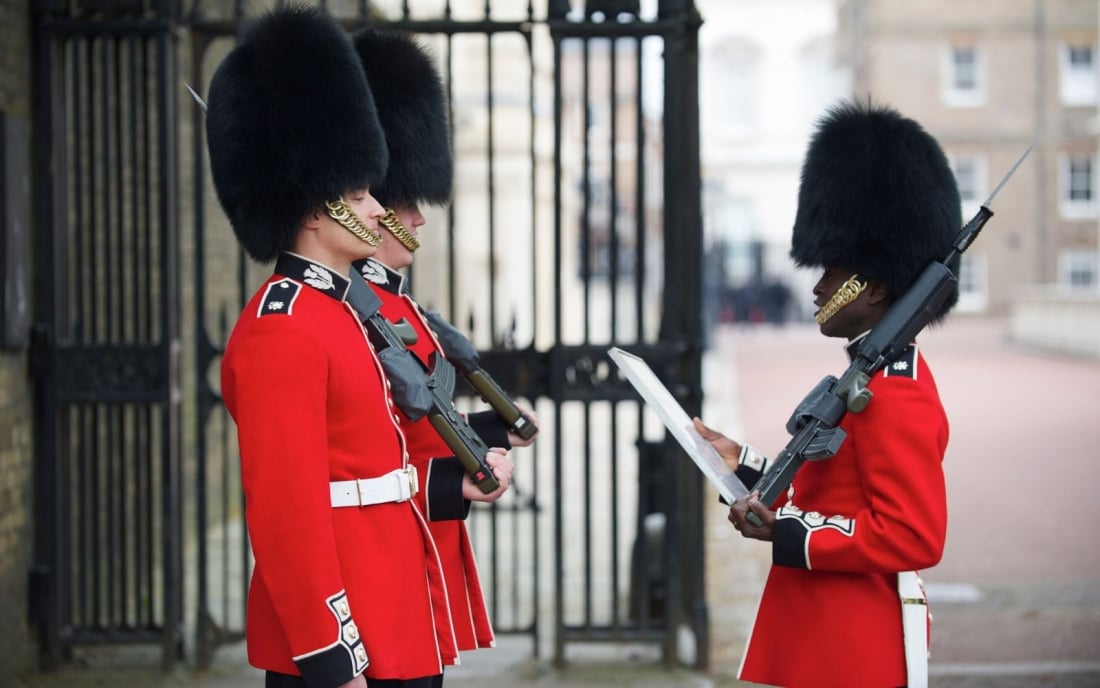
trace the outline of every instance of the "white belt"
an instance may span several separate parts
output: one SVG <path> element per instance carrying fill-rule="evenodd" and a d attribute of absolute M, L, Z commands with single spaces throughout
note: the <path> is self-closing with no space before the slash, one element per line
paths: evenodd
<path fill-rule="evenodd" d="M 915 571 L 898 573 L 898 590 L 901 604 L 907 672 L 907 688 L 926 688 L 928 684 L 928 660 L 929 656 L 927 600 L 919 577 Z"/>
<path fill-rule="evenodd" d="M 352 480 L 330 482 L 331 503 L 333 507 L 357 507 L 385 503 L 407 501 L 418 493 L 418 481 L 416 467 L 411 465 L 405 468 L 397 469 L 378 477 Z"/>

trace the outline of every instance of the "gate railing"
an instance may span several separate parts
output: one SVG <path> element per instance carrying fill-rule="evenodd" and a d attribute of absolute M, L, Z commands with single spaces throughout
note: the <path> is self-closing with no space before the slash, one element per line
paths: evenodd
<path fill-rule="evenodd" d="M 41 284 L 32 346 L 36 396 L 36 565 L 31 574 L 31 608 L 41 630 L 46 664 L 57 664 L 78 644 L 160 643 L 166 665 L 182 655 L 180 452 L 179 306 L 175 122 L 175 44 L 169 5 L 159 2 L 136 14 L 130 6 L 69 7 L 38 1 L 33 8 L 38 35 L 34 74 L 34 207 L 37 220 L 36 269 Z"/>
<path fill-rule="evenodd" d="M 415 32 L 436 52 L 448 91 L 456 166 L 455 197 L 444 213 L 427 211 L 426 241 L 410 274 L 413 295 L 460 326 L 483 351 L 483 363 L 505 388 L 535 406 L 546 429 L 532 448 L 514 451 L 518 474 L 514 489 L 492 507 L 475 506 L 468 520 L 496 631 L 531 636 L 533 652 L 564 662 L 571 643 L 640 642 L 657 646 L 666 662 L 678 662 L 677 630 L 686 624 L 702 641 L 707 635 L 698 498 L 698 476 L 687 470 L 629 390 L 610 371 L 605 349 L 613 344 L 629 346 L 667 374 L 688 409 L 700 406 L 701 319 L 699 270 L 670 262 L 700 257 L 698 162 L 681 149 L 697 144 L 694 38 L 700 22 L 690 2 L 663 2 L 655 19 L 626 14 L 578 13 L 554 1 L 537 17 L 533 3 L 507 3 L 515 17 L 480 2 L 446 2 L 441 19 L 414 15 L 407 2 L 386 17 L 382 3 L 359 4 L 340 17 L 350 30 L 368 23 Z M 241 515 L 233 431 L 216 391 L 216 365 L 231 321 L 263 273 L 240 256 L 206 182 L 200 111 L 194 108 L 192 124 L 196 258 L 196 369 L 199 382 L 198 483 L 206 486 L 199 510 L 197 655 L 204 661 L 220 642 L 241 638 L 249 562 Z M 197 10 L 191 18 L 191 85 L 201 93 L 207 76 L 230 47 L 241 16 L 208 17 Z M 692 659 L 698 667 L 706 664 L 705 648 Z"/>
<path fill-rule="evenodd" d="M 411 284 L 420 304 L 440 310 L 483 350 L 482 363 L 504 387 L 536 408 L 544 431 L 532 448 L 516 450 L 517 482 L 498 504 L 473 509 L 469 524 L 496 630 L 530 636 L 533 652 L 565 663 L 573 644 L 623 642 L 652 644 L 668 663 L 678 662 L 677 633 L 686 625 L 697 636 L 695 666 L 707 665 L 700 483 L 605 356 L 608 346 L 624 346 L 648 360 L 692 413 L 701 407 L 701 221 L 699 215 L 696 35 L 700 21 L 690 0 L 659 0 L 655 17 L 639 17 L 637 2 L 590 1 L 580 10 L 565 2 L 446 1 L 438 19 L 411 11 L 416 1 L 326 4 L 352 30 L 369 22 L 415 32 L 437 53 L 448 90 L 456 171 L 454 200 L 444 212 L 430 210 Z M 201 667 L 220 645 L 242 638 L 250 560 L 237 463 L 235 430 L 220 401 L 217 367 L 231 324 L 266 271 L 241 255 L 209 184 L 201 112 L 187 100 L 185 82 L 200 93 L 246 17 L 242 4 L 196 0 L 182 15 L 147 13 L 116 23 L 75 18 L 82 8 L 40 18 L 39 111 L 39 179 L 64 171 L 53 184 L 41 185 L 35 208 L 56 233 L 40 274 L 55 274 L 49 298 L 55 320 L 38 329 L 49 353 L 41 365 L 40 494 L 50 498 L 39 519 L 41 600 L 49 648 L 63 652 L 74 643 L 156 638 L 164 643 L 166 662 L 179 655 L 181 625 Z M 78 385 L 66 372 L 109 371 L 115 358 L 118 375 Z M 66 273 L 84 257 L 103 272 Z M 192 233 L 177 254 L 176 218 Z M 176 169 L 189 170 L 182 197 L 176 185 Z M 119 297 L 149 283 L 147 299 Z M 177 136 L 185 142 L 183 160 L 175 158 Z"/>

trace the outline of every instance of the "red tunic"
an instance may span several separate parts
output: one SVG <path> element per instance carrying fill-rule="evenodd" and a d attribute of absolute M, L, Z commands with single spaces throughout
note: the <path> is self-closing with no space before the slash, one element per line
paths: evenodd
<path fill-rule="evenodd" d="M 429 518 L 429 525 L 443 564 L 455 633 L 459 650 L 493 647 L 495 639 L 481 588 L 474 551 L 463 519 L 468 513 L 469 504 L 461 496 L 462 467 L 451 450 L 425 416 L 413 423 L 404 418 L 402 424 L 407 438 L 410 462 L 417 466 L 422 485 L 417 497 Z M 356 265 L 382 301 L 381 313 L 392 322 L 407 321 L 417 333 L 417 341 L 408 347 L 425 366 L 429 366 L 432 353 L 443 356 L 441 347 L 412 298 L 405 292 L 403 275 L 376 261 L 370 260 Z M 503 437 L 485 438 L 489 446 L 505 446 Z M 475 430 L 482 431 L 479 423 Z"/>
<path fill-rule="evenodd" d="M 946 541 L 947 510 L 942 462 L 948 441 L 948 423 L 932 374 L 914 344 L 898 361 L 874 376 L 869 385 L 874 397 L 863 412 L 846 414 L 840 425 L 849 433 L 838 454 L 831 459 L 806 463 L 797 474 L 777 514 L 773 544 L 773 562 L 740 671 L 741 680 L 791 687 L 894 687 L 907 684 L 897 573 L 930 567 L 939 562 Z"/>
<path fill-rule="evenodd" d="M 310 685 L 338 685 L 365 671 L 372 678 L 406 679 L 439 674 L 457 656 L 438 557 L 419 506 L 412 500 L 361 507 L 331 507 L 329 481 L 377 477 L 404 466 L 408 457 L 379 363 L 352 309 L 342 300 L 349 282 L 338 274 L 293 254 L 282 254 L 273 277 L 249 300 L 230 337 L 222 364 L 222 390 L 227 408 L 237 424 L 247 523 L 255 560 L 247 607 L 246 636 L 250 664 L 262 669 L 305 676 Z"/>

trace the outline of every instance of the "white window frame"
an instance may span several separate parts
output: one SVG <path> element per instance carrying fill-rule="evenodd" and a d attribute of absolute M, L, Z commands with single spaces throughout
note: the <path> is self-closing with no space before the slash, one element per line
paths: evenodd
<path fill-rule="evenodd" d="M 988 156 L 980 154 L 951 155 L 949 159 L 958 184 L 960 178 L 958 173 L 965 163 L 972 168 L 972 185 L 970 189 L 971 196 L 963 196 L 964 186 L 959 184 L 961 207 L 961 212 L 965 220 L 976 214 L 988 195 L 989 183 L 989 171 Z"/>
<path fill-rule="evenodd" d="M 1073 290 L 1095 290 L 1100 284 L 1100 255 L 1095 251 L 1076 249 L 1065 249 L 1060 252 L 1058 273 L 1060 285 Z M 1087 278 L 1083 281 L 1075 280 L 1075 275 L 1086 274 Z"/>
<path fill-rule="evenodd" d="M 989 299 L 988 259 L 985 253 L 972 247 L 960 256 L 959 281 L 959 297 L 955 310 L 959 312 L 974 313 L 983 313 L 988 309 Z"/>
<path fill-rule="evenodd" d="M 949 43 L 943 47 L 941 55 L 941 97 L 944 104 L 952 108 L 970 108 L 983 106 L 986 101 L 986 62 L 984 52 L 977 44 L 961 43 Z M 959 76 L 959 67 L 956 57 L 957 51 L 968 48 L 974 56 L 973 75 L 974 84 L 972 88 L 959 88 L 957 84 Z"/>
<path fill-rule="evenodd" d="M 710 137 L 728 142 L 749 139 L 759 126 L 756 109 L 759 104 L 760 90 L 761 48 L 755 43 L 742 37 L 732 37 L 708 53 L 709 66 L 702 77 L 706 83 L 706 87 L 701 93 L 701 110 L 704 118 L 703 125 Z"/>
<path fill-rule="evenodd" d="M 1098 88 L 1100 88 L 1100 73 L 1097 66 L 1097 45 L 1065 42 L 1059 46 L 1059 96 L 1063 106 L 1095 106 L 1098 101 Z M 1089 58 L 1088 65 L 1074 64 L 1072 57 L 1077 50 L 1087 50 Z"/>
<path fill-rule="evenodd" d="M 851 77 L 850 70 L 838 68 L 835 59 L 835 48 L 832 35 L 816 35 L 804 43 L 799 51 L 801 80 L 798 90 L 802 100 L 802 108 L 807 122 L 815 119 L 838 99 L 851 92 Z"/>
<path fill-rule="evenodd" d="M 1083 220 L 1094 219 L 1098 217 L 1098 192 L 1100 188 L 1098 181 L 1100 177 L 1100 158 L 1095 154 L 1076 154 L 1064 153 L 1059 156 L 1058 192 L 1060 216 L 1064 219 L 1071 220 Z M 1090 199 L 1071 199 L 1071 185 L 1074 181 L 1073 168 L 1074 163 L 1088 161 L 1090 167 L 1088 185 L 1089 183 Z"/>

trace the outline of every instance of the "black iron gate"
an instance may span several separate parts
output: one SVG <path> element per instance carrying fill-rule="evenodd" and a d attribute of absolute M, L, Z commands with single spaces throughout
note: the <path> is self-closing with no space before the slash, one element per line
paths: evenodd
<path fill-rule="evenodd" d="M 44 633 L 44 649 L 49 660 L 61 660 L 74 645 L 104 643 L 161 643 L 167 663 L 182 652 L 179 370 L 176 103 L 172 18 L 168 4 L 65 3 L 35 2 L 36 58 L 34 70 L 34 123 L 37 296 L 32 368 L 36 374 L 37 563 L 32 575 L 32 608 Z"/>
<path fill-rule="evenodd" d="M 438 56 L 449 92 L 456 171 L 455 199 L 445 211 L 429 213 L 411 284 L 420 303 L 441 311 L 470 336 L 496 380 L 537 410 L 544 431 L 534 447 L 513 452 L 518 471 L 513 489 L 493 507 L 475 508 L 469 522 L 497 632 L 528 635 L 534 652 L 564 663 L 574 643 L 630 642 L 654 646 L 667 663 L 708 664 L 700 480 L 613 368 L 605 352 L 614 344 L 646 357 L 691 413 L 701 408 L 702 312 L 696 37 L 700 21 L 691 0 L 657 0 L 655 12 L 643 16 L 637 1 L 435 1 L 429 17 L 412 1 L 326 3 L 351 31 L 369 22 L 416 32 Z M 85 20 L 68 4 L 62 17 L 43 10 L 41 22 L 39 145 L 52 152 L 39 176 L 55 175 L 37 203 L 53 230 L 40 274 L 52 275 L 41 390 L 40 495 L 66 505 L 42 514 L 40 589 L 49 609 L 48 642 L 53 650 L 84 642 L 156 638 L 175 657 L 181 623 L 201 667 L 220 644 L 241 638 L 250 561 L 237 466 L 235 431 L 219 400 L 218 364 L 232 321 L 268 268 L 251 264 L 237 248 L 208 181 L 201 111 L 187 100 L 184 82 L 200 93 L 247 16 L 243 3 L 197 0 L 185 9 L 126 6 L 117 21 Z M 183 427 L 178 428 L 175 337 L 182 337 Z M 685 626 L 695 635 L 696 656 L 680 657 L 676 639 Z M 79 386 L 73 374 L 92 370 L 117 371 Z M 190 232 L 176 254 L 176 219 Z M 131 291 L 143 292 L 136 306 L 118 296 Z M 188 193 L 177 197 L 176 168 Z M 133 588 L 142 602 L 124 602 Z"/>

